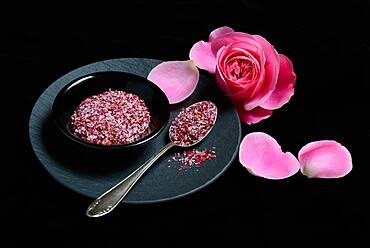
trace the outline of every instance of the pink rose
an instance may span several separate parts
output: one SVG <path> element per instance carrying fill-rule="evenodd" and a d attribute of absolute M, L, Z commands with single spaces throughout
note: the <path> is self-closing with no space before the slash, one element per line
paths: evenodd
<path fill-rule="evenodd" d="M 200 41 L 195 44 L 190 51 L 190 57 L 198 68 L 204 69 L 212 73 L 216 73 L 216 79 L 219 86 L 227 96 L 231 98 L 239 114 L 241 121 L 251 124 L 256 123 L 271 116 L 272 111 L 281 107 L 288 102 L 294 93 L 294 89 L 296 78 L 291 61 L 286 56 L 279 54 L 267 40 L 260 36 L 235 31 L 228 27 L 221 27 L 211 32 L 208 42 Z"/>

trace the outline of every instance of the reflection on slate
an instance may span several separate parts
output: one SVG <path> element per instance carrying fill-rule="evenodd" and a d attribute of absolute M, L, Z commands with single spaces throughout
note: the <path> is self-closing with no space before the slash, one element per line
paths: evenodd
<path fill-rule="evenodd" d="M 116 59 L 96 63 L 79 68 L 67 74 L 53 83 L 40 97 L 36 103 L 31 115 L 29 131 L 32 147 L 41 163 L 56 180 L 73 190 L 89 197 L 96 197 L 130 174 L 134 170 L 157 152 L 168 142 L 168 129 L 172 119 L 184 108 L 195 102 L 206 100 L 212 101 L 217 105 L 218 115 L 216 123 L 210 134 L 194 148 L 201 149 L 216 147 L 217 158 L 205 162 L 200 170 L 179 171 L 175 166 L 168 166 L 171 158 L 179 148 L 170 151 L 157 161 L 128 194 L 123 202 L 134 203 L 153 202 L 173 199 L 194 192 L 208 184 L 222 174 L 235 158 L 241 134 L 240 122 L 237 115 L 230 102 L 217 87 L 210 87 L 211 84 L 215 84 L 214 77 L 207 75 L 201 75 L 197 88 L 189 98 L 182 102 L 171 106 L 170 120 L 164 130 L 154 139 L 145 145 L 128 152 L 120 151 L 103 151 L 86 148 L 74 143 L 57 130 L 50 117 L 50 113 L 53 100 L 61 88 L 75 78 L 97 71 L 124 71 L 145 77 L 151 69 L 161 61 L 151 59 Z"/>

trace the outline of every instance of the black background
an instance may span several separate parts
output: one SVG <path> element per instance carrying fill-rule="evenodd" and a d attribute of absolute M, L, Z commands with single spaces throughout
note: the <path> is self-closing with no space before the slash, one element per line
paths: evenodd
<path fill-rule="evenodd" d="M 57 238 L 59 244 L 67 246 L 73 238 L 87 239 L 94 243 L 103 240 L 103 244 L 110 246 L 118 239 L 123 246 L 125 240 L 141 235 L 139 242 L 155 237 L 165 243 L 170 237 L 177 238 L 176 245 L 193 238 L 224 239 L 230 242 L 242 241 L 244 246 L 255 247 L 285 245 L 293 241 L 295 245 L 361 243 L 369 233 L 368 186 L 366 180 L 369 163 L 366 157 L 369 151 L 370 126 L 368 121 L 370 88 L 368 79 L 370 48 L 369 31 L 366 19 L 370 13 L 369 3 L 365 1 L 348 1 L 342 4 L 316 3 L 312 2 L 291 4 L 276 1 L 272 3 L 257 1 L 179 1 L 167 3 L 136 1 L 119 5 L 101 3 L 98 10 L 81 9 L 74 5 L 56 4 L 49 8 L 23 5 L 10 8 L 7 16 L 2 15 L 0 58 L 2 62 L 3 111 L 2 122 L 5 127 L 3 135 L 11 149 L 3 155 L 1 216 L 4 227 L 11 233 L 35 233 L 32 239 Z M 243 125 L 243 135 L 253 131 L 263 131 L 276 138 L 284 149 L 296 154 L 303 145 L 314 140 L 334 139 L 346 146 L 352 153 L 354 169 L 347 177 L 332 180 L 308 179 L 298 173 L 289 179 L 272 181 L 252 176 L 236 161 L 222 177 L 202 191 L 182 199 L 166 203 L 149 205 L 127 205 L 103 218 L 89 219 L 83 214 L 91 200 L 65 188 L 51 178 L 38 162 L 31 149 L 28 136 L 28 120 L 34 103 L 49 84 L 69 71 L 86 64 L 106 59 L 125 57 L 145 57 L 166 60 L 187 60 L 190 47 L 199 40 L 206 40 L 210 31 L 224 24 L 236 30 L 264 36 L 281 52 L 292 60 L 298 77 L 294 96 L 291 101 L 267 120 L 253 126 Z"/>

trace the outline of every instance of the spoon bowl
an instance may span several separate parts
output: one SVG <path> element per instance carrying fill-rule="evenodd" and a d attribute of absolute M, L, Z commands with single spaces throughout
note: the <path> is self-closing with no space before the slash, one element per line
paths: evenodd
<path fill-rule="evenodd" d="M 171 142 L 180 147 L 190 147 L 195 145 L 202 141 L 211 131 L 216 121 L 218 112 L 215 104 L 209 101 L 204 101 L 195 103 L 184 109 L 180 112 L 172 122 L 169 131 L 169 138 Z"/>

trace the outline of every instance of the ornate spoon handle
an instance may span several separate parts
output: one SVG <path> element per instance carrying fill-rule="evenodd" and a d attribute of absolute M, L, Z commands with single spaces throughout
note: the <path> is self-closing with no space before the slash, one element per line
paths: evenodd
<path fill-rule="evenodd" d="M 92 217 L 99 217 L 104 215 L 112 211 L 127 194 L 130 190 L 140 178 L 153 164 L 159 158 L 167 151 L 175 145 L 174 143 L 170 142 L 165 146 L 155 155 L 148 160 L 142 165 L 128 176 L 100 196 L 94 201 L 90 204 L 86 212 L 87 216 Z"/>

